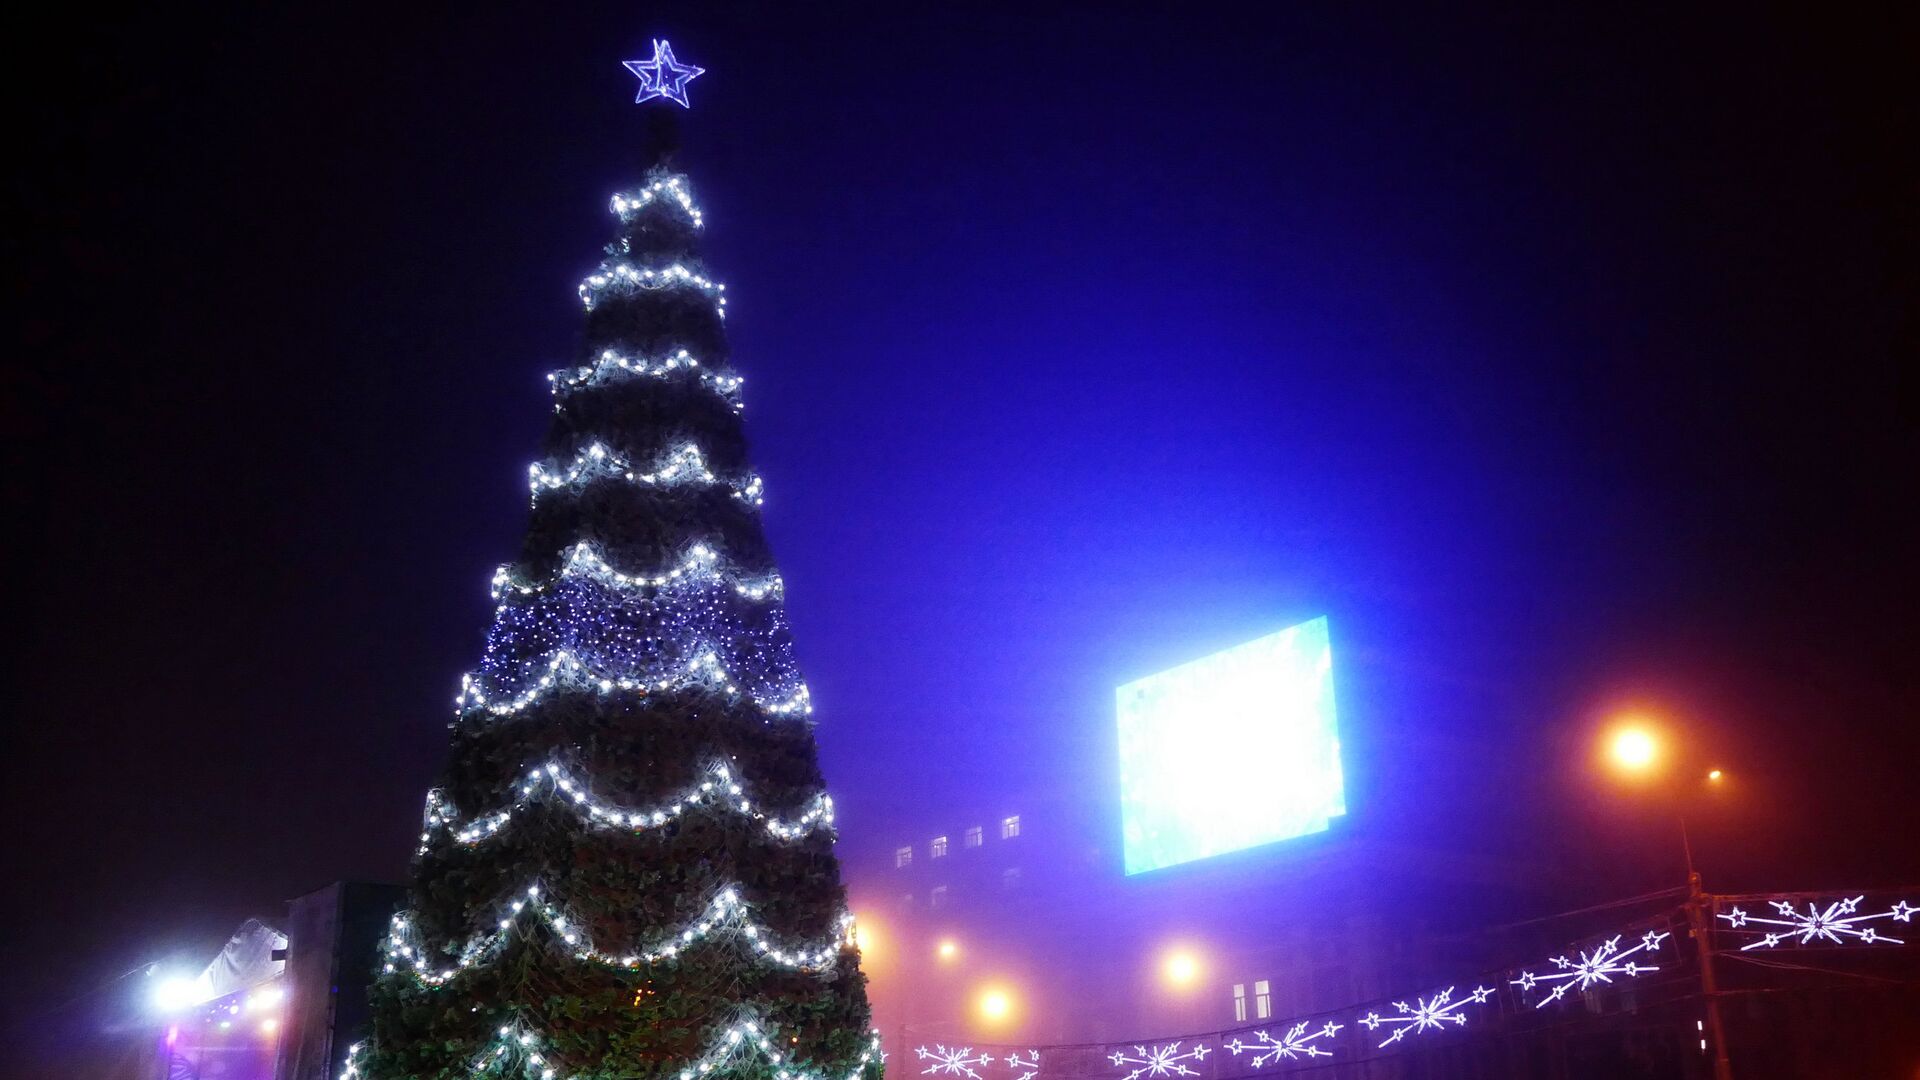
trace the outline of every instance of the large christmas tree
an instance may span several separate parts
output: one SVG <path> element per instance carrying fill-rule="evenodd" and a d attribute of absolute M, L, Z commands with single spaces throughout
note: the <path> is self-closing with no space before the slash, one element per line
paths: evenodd
<path fill-rule="evenodd" d="M 710 1073 L 782 1080 L 878 1080 L 879 1060 L 833 848 L 832 809 L 818 770 L 808 694 L 793 660 L 779 579 L 758 519 L 761 483 L 748 469 L 738 378 L 727 364 L 724 291 L 697 256 L 702 214 L 662 154 L 641 188 L 612 200 L 621 227 L 598 270 L 579 287 L 587 316 L 577 364 L 550 376 L 555 412 L 541 460 L 529 469 L 534 508 L 524 550 L 492 582 L 497 605 L 482 664 L 462 685 L 444 780 L 430 795 L 407 909 L 394 918 L 376 996 L 373 1036 L 350 1060 L 348 1078 L 500 1077 L 695 1080 Z M 641 96 L 685 103 L 685 82 L 698 73 L 657 42 L 654 60 L 628 64 L 642 80 Z"/>

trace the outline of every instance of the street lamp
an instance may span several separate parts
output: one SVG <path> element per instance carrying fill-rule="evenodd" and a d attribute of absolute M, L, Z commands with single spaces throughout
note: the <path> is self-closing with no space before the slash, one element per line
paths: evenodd
<path fill-rule="evenodd" d="M 943 939 L 938 944 L 936 950 L 939 959 L 944 962 L 951 962 L 957 958 L 959 950 L 956 942 L 951 939 Z"/>
<path fill-rule="evenodd" d="M 1608 740 L 1607 753 L 1619 770 L 1637 774 L 1647 773 L 1656 766 L 1660 751 L 1659 740 L 1648 728 L 1636 722 L 1630 722 L 1614 730 Z"/>
<path fill-rule="evenodd" d="M 1732 1080 L 1709 939 L 1711 898 L 1703 891 L 1700 875 L 1695 867 L 1682 797 L 1688 793 L 1685 786 L 1676 785 L 1667 792 L 1674 798 L 1673 809 L 1679 825 L 1686 865 L 1688 898 L 1685 907 L 1699 962 L 1707 1025 L 1714 1045 L 1714 1080 Z M 1649 779 L 1666 774 L 1663 737 L 1651 724 L 1639 717 L 1626 717 L 1608 732 L 1603 742 L 1604 756 L 1614 770 L 1636 780 Z M 1725 772 L 1717 766 L 1700 773 L 1687 766 L 1687 774 L 1703 777 L 1701 787 L 1718 787 L 1724 784 Z"/>
<path fill-rule="evenodd" d="M 1177 988 L 1184 988 L 1193 984 L 1200 974 L 1200 963 L 1198 958 L 1191 950 L 1180 948 L 1167 953 L 1163 966 L 1163 972 L 1167 982 Z"/>
<path fill-rule="evenodd" d="M 998 1025 L 1008 1019 L 1012 1012 L 1013 1004 L 1011 995 L 1003 989 L 996 987 L 988 987 L 979 995 L 977 1008 L 982 1018 L 992 1024 Z"/>

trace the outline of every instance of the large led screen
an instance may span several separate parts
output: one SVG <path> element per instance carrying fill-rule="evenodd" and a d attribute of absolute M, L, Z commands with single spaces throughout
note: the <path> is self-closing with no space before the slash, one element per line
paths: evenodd
<path fill-rule="evenodd" d="M 1336 718 L 1328 621 L 1323 616 L 1117 688 L 1117 713 L 1125 871 L 1131 875 L 1325 830 L 1346 811 Z"/>

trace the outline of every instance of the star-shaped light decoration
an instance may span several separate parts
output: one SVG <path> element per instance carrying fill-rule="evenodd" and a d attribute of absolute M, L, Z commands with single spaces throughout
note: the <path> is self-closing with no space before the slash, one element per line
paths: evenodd
<path fill-rule="evenodd" d="M 1379 1046 L 1383 1048 L 1410 1035 L 1417 1035 L 1431 1029 L 1438 1029 L 1448 1022 L 1463 1027 L 1469 1020 L 1458 1011 L 1468 1004 L 1485 1004 L 1494 993 L 1489 987 L 1477 987 L 1460 1000 L 1453 998 L 1453 987 L 1449 987 L 1428 998 L 1420 998 L 1414 1007 L 1400 1001 L 1392 1003 L 1397 1015 L 1384 1016 L 1372 1011 L 1358 1018 L 1358 1023 L 1373 1032 L 1385 1024 L 1393 1032 Z"/>
<path fill-rule="evenodd" d="M 1804 912 L 1797 910 L 1794 902 L 1778 900 L 1768 902 L 1782 918 L 1770 918 L 1747 912 L 1737 906 L 1717 916 L 1733 929 L 1743 930 L 1754 924 L 1786 929 L 1759 932 L 1761 938 L 1740 947 L 1743 952 L 1758 948 L 1774 948 L 1792 939 L 1802 946 L 1823 942 L 1844 946 L 1848 937 L 1868 945 L 1884 943 L 1902 946 L 1906 941 L 1861 924 L 1885 918 L 1907 923 L 1919 909 L 1901 900 L 1885 911 L 1860 914 L 1859 907 L 1864 895 L 1834 901 L 1823 906 L 1809 899 Z"/>
<path fill-rule="evenodd" d="M 1534 1007 L 1541 1008 L 1560 1000 L 1572 991 L 1584 992 L 1599 984 L 1611 984 L 1616 976 L 1631 978 L 1661 969 L 1656 965 L 1645 963 L 1671 934 L 1663 931 L 1649 931 L 1642 935 L 1639 944 L 1622 950 L 1620 934 L 1612 937 L 1590 951 L 1581 951 L 1577 960 L 1562 956 L 1551 959 L 1557 971 L 1536 975 L 1529 970 L 1509 982 L 1528 993 L 1542 983 L 1551 984 L 1551 989 Z M 1638 960 L 1627 959 L 1641 953 L 1648 955 Z"/>
<path fill-rule="evenodd" d="M 1186 1051 L 1181 1051 L 1182 1040 L 1163 1046 L 1135 1045 L 1130 1053 L 1124 1048 L 1107 1055 L 1114 1066 L 1132 1068 L 1121 1080 L 1140 1080 L 1145 1077 L 1156 1080 L 1174 1076 L 1191 1077 L 1200 1075 L 1199 1071 L 1186 1065 L 1186 1061 L 1203 1062 L 1209 1051 L 1208 1043 L 1199 1042 Z"/>
<path fill-rule="evenodd" d="M 667 98 L 684 107 L 691 108 L 686 92 L 687 83 L 704 73 L 704 68 L 678 63 L 668 42 L 662 38 L 653 41 L 655 52 L 653 58 L 645 61 L 633 60 L 623 62 L 623 66 L 640 78 L 640 87 L 634 102 L 643 103 L 655 98 Z"/>
<path fill-rule="evenodd" d="M 941 1074 L 973 1080 L 983 1080 L 976 1067 L 991 1064 L 995 1059 L 989 1054 L 975 1054 L 972 1047 L 948 1048 L 943 1045 L 937 1045 L 931 1049 L 922 1046 L 915 1049 L 918 1058 L 932 1062 L 929 1066 L 921 1071 L 923 1075 L 936 1075 Z"/>
<path fill-rule="evenodd" d="M 1332 1055 L 1331 1051 L 1312 1045 L 1315 1040 L 1333 1038 L 1343 1025 L 1327 1022 L 1317 1030 L 1308 1032 L 1309 1021 L 1299 1021 L 1279 1036 L 1265 1030 L 1254 1032 L 1255 1043 L 1248 1043 L 1236 1037 L 1224 1047 L 1236 1056 L 1250 1052 L 1254 1054 L 1251 1064 L 1256 1070 L 1284 1059 L 1293 1060 L 1299 1057 L 1311 1058 Z"/>

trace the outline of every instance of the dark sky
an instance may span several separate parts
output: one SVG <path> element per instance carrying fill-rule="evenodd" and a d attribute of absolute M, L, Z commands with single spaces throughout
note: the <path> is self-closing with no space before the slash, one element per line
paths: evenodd
<path fill-rule="evenodd" d="M 478 658 L 492 568 L 515 552 L 525 517 L 524 471 L 548 412 L 543 373 L 565 362 L 580 319 L 573 288 L 612 233 L 606 197 L 629 182 L 642 126 L 622 61 L 659 33 L 709 73 L 692 84 L 683 158 L 707 215 L 711 265 L 728 284 L 751 433 L 848 850 L 878 850 L 934 807 L 982 802 L 998 789 L 1105 790 L 1113 685 L 1319 613 L 1332 616 L 1358 824 L 1407 843 L 1470 843 L 1512 855 L 1638 836 L 1583 766 L 1584 739 L 1610 705 L 1656 703 L 1742 785 L 1704 829 L 1728 888 L 1920 882 L 1912 789 L 1920 743 L 1915 571 L 1915 29 L 1863 14 L 1774 21 L 1764 9 L 1476 13 L 1353 5 L 811 5 L 245 6 L 102 11 L 33 44 L 60 74 L 15 97 L 11 293 L 24 315 L 4 386 L 10 567 L 4 1011 L 17 1021 L 145 960 L 204 949 L 244 918 L 339 877 L 401 877 L 460 674 Z"/>

